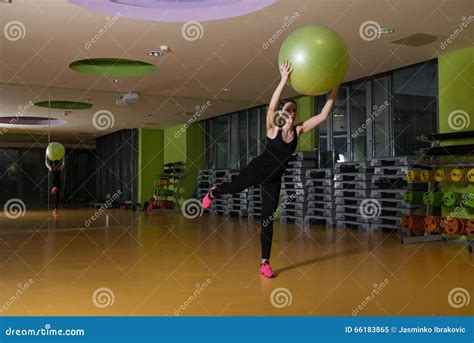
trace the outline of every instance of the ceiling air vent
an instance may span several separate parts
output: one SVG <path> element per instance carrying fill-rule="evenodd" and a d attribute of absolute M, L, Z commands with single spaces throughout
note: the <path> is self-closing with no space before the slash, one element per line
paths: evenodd
<path fill-rule="evenodd" d="M 397 44 L 411 46 L 418 47 L 433 43 L 437 41 L 441 38 L 440 37 L 427 34 L 419 33 L 417 33 L 412 35 L 393 41 L 392 42 L 392 43 Z"/>

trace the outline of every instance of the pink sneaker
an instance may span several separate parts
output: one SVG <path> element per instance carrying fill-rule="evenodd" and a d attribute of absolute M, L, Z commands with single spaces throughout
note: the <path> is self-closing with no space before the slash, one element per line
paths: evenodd
<path fill-rule="evenodd" d="M 210 207 L 214 199 L 211 198 L 210 193 L 212 190 L 216 189 L 216 187 L 212 187 L 208 192 L 206 195 L 202 200 L 202 207 L 206 209 L 206 208 Z"/>
<path fill-rule="evenodd" d="M 149 212 L 153 211 L 153 208 L 154 198 L 151 198 L 150 200 L 149 198 L 147 210 Z"/>
<path fill-rule="evenodd" d="M 275 276 L 273 271 L 269 263 L 268 262 L 264 262 L 266 263 L 261 264 L 260 270 L 260 274 L 265 277 L 269 278 L 273 278 Z"/>
<path fill-rule="evenodd" d="M 56 194 L 58 190 L 59 189 L 55 186 L 53 187 L 52 188 L 51 193 L 54 194 Z"/>

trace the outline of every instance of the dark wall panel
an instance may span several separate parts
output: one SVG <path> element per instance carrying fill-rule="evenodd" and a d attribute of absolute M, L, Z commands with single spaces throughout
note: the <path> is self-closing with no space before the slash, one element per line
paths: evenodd
<path fill-rule="evenodd" d="M 97 161 L 97 167 L 96 198 L 100 201 L 106 200 L 107 193 L 111 196 L 120 190 L 122 194 L 118 199 L 120 201 L 137 201 L 138 180 L 137 176 L 138 158 L 138 129 L 129 129 L 123 130 L 101 137 L 96 140 Z"/>

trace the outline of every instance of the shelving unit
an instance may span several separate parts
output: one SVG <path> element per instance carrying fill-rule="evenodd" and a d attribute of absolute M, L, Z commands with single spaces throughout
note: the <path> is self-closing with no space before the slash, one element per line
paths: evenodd
<path fill-rule="evenodd" d="M 457 133 L 439 134 L 418 137 L 416 139 L 431 143 L 431 148 L 421 150 L 417 153 L 422 156 L 425 162 L 423 167 L 431 170 L 432 176 L 427 183 L 429 191 L 434 193 L 430 194 L 431 198 L 437 199 L 437 206 L 429 205 L 419 217 L 414 219 L 418 225 L 410 230 L 405 230 L 405 235 L 402 239 L 402 243 L 418 243 L 422 242 L 446 240 L 465 244 L 470 243 L 469 250 L 472 254 L 472 243 L 474 239 L 474 233 L 471 229 L 467 230 L 466 225 L 474 225 L 474 201 L 470 201 L 469 196 L 474 197 L 474 144 L 467 144 L 451 146 L 441 146 L 442 141 L 450 140 L 454 141 L 474 137 L 474 131 Z"/>
<path fill-rule="evenodd" d="M 153 196 L 154 200 L 153 209 L 168 210 L 175 210 L 179 209 L 179 204 L 182 193 L 182 184 L 184 177 L 184 162 L 178 161 L 180 162 L 167 163 L 163 165 L 164 167 L 163 173 L 157 174 L 155 176 L 154 189 Z"/>

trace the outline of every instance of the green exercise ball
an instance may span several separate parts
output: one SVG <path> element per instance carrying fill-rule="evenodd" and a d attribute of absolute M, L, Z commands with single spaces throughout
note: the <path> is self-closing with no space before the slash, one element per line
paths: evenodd
<path fill-rule="evenodd" d="M 293 70 L 289 78 L 289 82 L 294 89 L 298 92 L 305 95 L 318 95 L 326 93 L 342 82 L 349 65 L 349 57 L 347 48 L 343 39 L 334 31 L 326 27 L 313 25 L 309 25 L 296 30 L 287 37 L 281 46 L 278 60 L 279 66 L 283 65 L 284 61 L 287 60 L 291 63 Z"/>
<path fill-rule="evenodd" d="M 46 155 L 50 161 L 58 161 L 64 158 L 65 154 L 65 150 L 64 146 L 60 143 L 56 142 L 51 142 L 48 146 L 46 150 Z"/>

